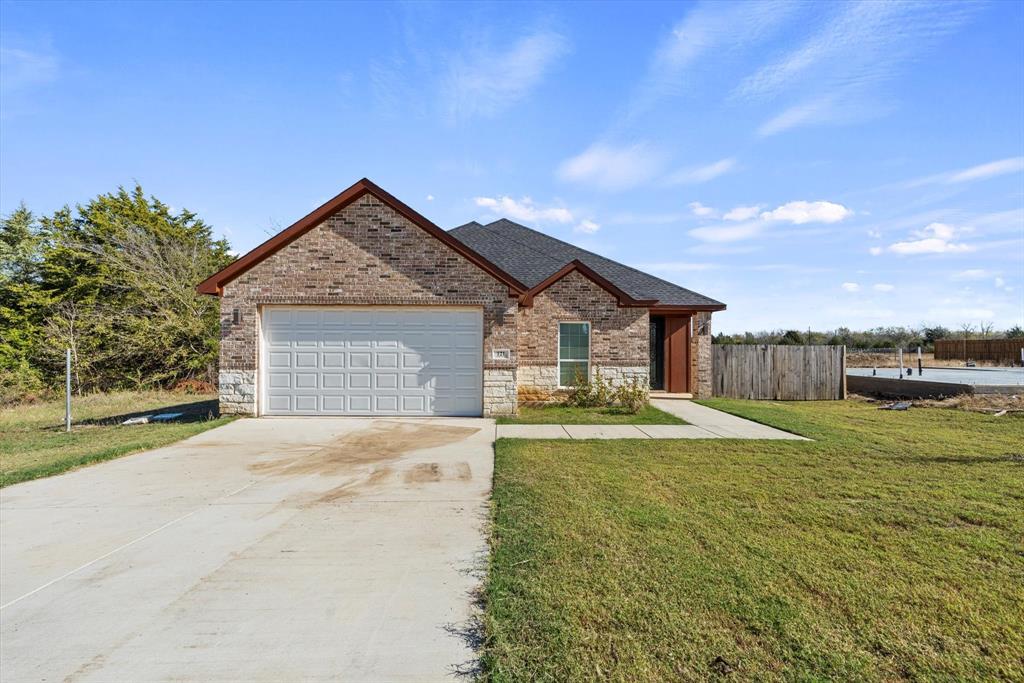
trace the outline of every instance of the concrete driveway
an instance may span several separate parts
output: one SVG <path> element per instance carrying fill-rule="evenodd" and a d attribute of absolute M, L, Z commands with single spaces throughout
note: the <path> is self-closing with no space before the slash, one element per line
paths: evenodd
<path fill-rule="evenodd" d="M 0 668 L 4 681 L 435 681 L 455 677 L 474 666 L 472 601 L 486 557 L 484 526 L 493 465 L 494 421 L 479 419 L 244 419 L 171 446 L 0 491 Z"/>

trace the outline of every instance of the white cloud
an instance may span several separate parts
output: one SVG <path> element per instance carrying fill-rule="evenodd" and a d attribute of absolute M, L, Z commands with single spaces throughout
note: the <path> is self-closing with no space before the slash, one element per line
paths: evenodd
<path fill-rule="evenodd" d="M 978 165 L 952 174 L 946 182 L 951 183 L 958 183 L 990 178 L 1001 175 L 1020 172 L 1024 169 L 1024 157 L 1013 157 Z"/>
<path fill-rule="evenodd" d="M 958 253 L 973 251 L 973 247 L 963 243 L 955 243 L 951 241 L 958 232 L 950 225 L 936 222 L 930 224 L 921 230 L 914 231 L 912 235 L 918 239 L 902 241 L 893 244 L 888 247 L 889 251 L 903 255 Z"/>
<path fill-rule="evenodd" d="M 758 205 L 751 206 L 738 206 L 725 213 L 723 217 L 725 220 L 734 221 L 745 221 L 756 217 L 762 208 Z"/>
<path fill-rule="evenodd" d="M 777 134 L 800 126 L 827 122 L 837 117 L 838 108 L 834 105 L 836 98 L 832 96 L 825 96 L 812 99 L 790 107 L 760 125 L 757 130 L 758 135 L 765 137 Z"/>
<path fill-rule="evenodd" d="M 894 285 L 885 283 L 877 283 L 873 285 L 872 289 L 878 292 L 889 292 L 894 291 L 895 287 Z"/>
<path fill-rule="evenodd" d="M 505 51 L 486 51 L 480 50 L 458 55 L 451 59 L 447 74 L 441 87 L 442 94 L 450 119 L 457 120 L 479 115 L 488 116 L 499 113 L 527 96 L 531 90 L 539 84 L 550 67 L 568 51 L 568 42 L 565 37 L 555 32 L 541 31 L 521 38 Z"/>
<path fill-rule="evenodd" d="M 714 208 L 705 206 L 698 202 L 690 202 L 689 207 L 694 215 L 701 217 L 707 217 L 712 216 L 717 212 Z"/>
<path fill-rule="evenodd" d="M 664 165 L 664 156 L 645 143 L 617 147 L 604 143 L 595 143 L 578 155 L 563 161 L 558 170 L 557 175 L 561 180 L 590 185 L 607 190 L 622 190 L 631 188 L 650 180 Z"/>
<path fill-rule="evenodd" d="M 758 213 L 761 207 L 736 207 L 725 216 L 731 223 L 712 226 L 704 226 L 688 231 L 689 236 L 705 242 L 731 242 L 752 238 L 761 234 L 773 223 L 785 222 L 796 225 L 808 223 L 836 223 L 854 213 L 844 206 L 836 203 L 820 201 L 816 202 L 794 201 L 780 206 L 773 210 Z M 756 216 L 755 220 L 744 220 L 742 218 Z"/>
<path fill-rule="evenodd" d="M 704 3 L 696 5 L 663 39 L 654 54 L 646 75 L 631 98 L 626 117 L 634 117 L 646 112 L 665 98 L 684 92 L 684 83 L 694 80 L 690 67 L 704 56 L 720 59 L 759 43 L 773 34 L 785 21 L 791 13 L 799 9 L 799 4 L 788 0 L 769 0 L 755 2 L 733 3 Z"/>
<path fill-rule="evenodd" d="M 4 34 L 4 45 L 0 47 L 0 90 L 9 93 L 26 88 L 51 82 L 57 78 L 59 69 L 58 57 L 49 44 L 19 47 L 13 47 L 11 37 Z"/>
<path fill-rule="evenodd" d="M 429 201 L 434 201 L 435 197 L 431 194 L 428 194 L 426 197 L 426 201 L 431 202 Z"/>
<path fill-rule="evenodd" d="M 531 198 L 527 197 L 516 200 L 507 196 L 500 196 L 495 198 L 487 197 L 477 197 L 473 199 L 477 206 L 489 209 L 496 215 L 511 218 L 517 221 L 566 224 L 574 221 L 573 213 L 564 207 L 541 207 L 535 204 Z"/>
<path fill-rule="evenodd" d="M 771 135 L 803 125 L 853 122 L 875 115 L 890 108 L 881 98 L 878 85 L 895 78 L 923 52 L 931 48 L 942 38 L 960 27 L 974 9 L 969 4 L 861 1 L 829 6 L 839 8 L 818 30 L 801 31 L 809 36 L 802 44 L 774 61 L 764 65 L 742 81 L 732 95 L 737 98 L 769 100 L 790 93 L 799 98 L 799 103 L 788 107 L 761 126 L 758 132 L 762 135 Z"/>
<path fill-rule="evenodd" d="M 991 271 L 984 269 L 967 269 L 954 273 L 951 278 L 958 281 L 969 280 L 981 280 L 986 279 L 992 276 Z"/>
<path fill-rule="evenodd" d="M 869 253 L 874 256 L 877 256 L 883 253 L 884 249 L 882 247 L 874 246 L 869 249 Z"/>
<path fill-rule="evenodd" d="M 579 224 L 574 227 L 574 231 L 579 233 L 592 234 L 598 231 L 601 225 L 589 219 L 584 219 Z"/>
<path fill-rule="evenodd" d="M 850 282 L 844 282 L 841 286 L 842 289 L 847 292 L 851 292 L 851 293 L 860 291 L 861 287 L 858 283 Z"/>
<path fill-rule="evenodd" d="M 852 211 L 843 205 L 831 202 L 823 201 L 810 202 L 804 201 L 794 201 L 783 205 L 771 211 L 761 213 L 761 219 L 767 221 L 784 221 L 799 225 L 812 222 L 831 223 L 839 222 L 852 215 Z"/>
<path fill-rule="evenodd" d="M 735 169 L 737 163 L 734 158 L 725 158 L 704 166 L 681 169 L 674 172 L 665 180 L 668 185 L 682 184 L 693 184 L 706 182 L 725 174 Z"/>

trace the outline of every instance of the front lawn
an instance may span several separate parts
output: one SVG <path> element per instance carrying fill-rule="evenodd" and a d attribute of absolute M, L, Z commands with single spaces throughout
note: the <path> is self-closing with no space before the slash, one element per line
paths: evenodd
<path fill-rule="evenodd" d="M 893 412 L 855 401 L 783 403 L 715 400 L 706 404 L 809 437 L 815 441 L 538 441 L 503 439 L 497 443 L 493 501 L 492 556 L 486 594 L 486 672 L 495 681 L 542 680 L 1024 680 L 1024 416 L 991 416 L 939 408 Z"/>
<path fill-rule="evenodd" d="M 623 424 L 669 424 L 676 425 L 687 424 L 684 420 L 649 405 L 636 414 L 631 414 L 617 407 L 600 407 L 586 408 L 572 407 L 560 404 L 539 407 L 520 407 L 518 415 L 514 417 L 496 417 L 497 424 L 559 424 L 582 425 Z"/>
<path fill-rule="evenodd" d="M 57 474 L 76 467 L 166 445 L 228 422 L 231 418 L 216 418 L 216 396 L 201 396 L 162 392 L 119 392 L 73 398 L 73 422 L 72 433 L 64 432 L 64 401 L 12 406 L 0 410 L 0 486 Z M 155 412 L 186 412 L 179 422 L 126 426 L 119 424 L 129 416 Z"/>

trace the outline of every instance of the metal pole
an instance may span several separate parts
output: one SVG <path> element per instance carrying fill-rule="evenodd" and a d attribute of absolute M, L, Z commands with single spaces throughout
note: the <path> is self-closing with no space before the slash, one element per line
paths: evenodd
<path fill-rule="evenodd" d="M 71 348 L 66 348 L 66 403 L 65 428 L 66 432 L 71 432 L 71 392 L 72 388 L 71 381 Z"/>
<path fill-rule="evenodd" d="M 902 379 L 904 375 L 903 351 L 901 346 L 898 351 L 900 378 Z"/>
<path fill-rule="evenodd" d="M 922 373 L 923 366 L 922 361 L 922 350 L 919 345 L 917 349 L 918 371 L 919 377 Z"/>

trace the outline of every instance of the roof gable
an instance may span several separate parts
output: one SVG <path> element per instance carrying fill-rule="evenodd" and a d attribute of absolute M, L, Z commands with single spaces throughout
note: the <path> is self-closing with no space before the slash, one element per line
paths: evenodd
<path fill-rule="evenodd" d="M 532 306 L 534 297 L 538 294 L 559 281 L 571 273 L 577 272 L 593 282 L 609 293 L 617 299 L 619 306 L 628 307 L 648 307 L 656 303 L 656 300 L 637 300 L 611 282 L 580 261 L 574 260 L 557 271 L 547 278 L 536 285 L 520 296 L 520 305 L 527 307 Z"/>
<path fill-rule="evenodd" d="M 638 301 L 654 301 L 651 309 L 688 311 L 701 310 L 716 311 L 725 309 L 725 304 L 711 298 L 618 262 L 580 248 L 561 240 L 506 219 L 500 219 L 486 225 L 473 222 L 452 229 L 450 233 L 501 268 L 532 288 L 559 272 L 573 262 L 578 261 L 625 293 L 628 297 Z"/>
<path fill-rule="evenodd" d="M 204 294 L 221 295 L 225 285 L 300 237 L 334 214 L 367 194 L 371 195 L 502 283 L 508 286 L 511 294 L 521 295 L 528 287 L 464 243 L 437 226 L 402 202 L 367 179 L 363 178 L 312 212 L 197 285 L 197 291 Z"/>

